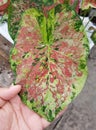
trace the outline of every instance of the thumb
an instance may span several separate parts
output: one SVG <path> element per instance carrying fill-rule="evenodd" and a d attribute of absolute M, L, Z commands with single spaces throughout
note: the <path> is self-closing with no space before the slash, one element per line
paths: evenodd
<path fill-rule="evenodd" d="M 21 88 L 21 86 L 19 85 L 12 85 L 8 88 L 0 88 L 0 98 L 4 100 L 9 100 L 15 96 L 20 92 Z"/>

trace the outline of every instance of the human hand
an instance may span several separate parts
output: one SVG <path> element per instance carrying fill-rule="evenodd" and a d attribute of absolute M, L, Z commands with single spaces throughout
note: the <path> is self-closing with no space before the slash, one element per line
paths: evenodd
<path fill-rule="evenodd" d="M 48 124 L 49 126 L 49 122 L 48 122 L 44 119 L 42 118 L 23 104 L 18 95 L 19 91 L 21 90 L 21 86 L 18 85 L 14 86 L 13 85 L 9 88 L 0 88 L 0 130 L 43 130 Z"/>

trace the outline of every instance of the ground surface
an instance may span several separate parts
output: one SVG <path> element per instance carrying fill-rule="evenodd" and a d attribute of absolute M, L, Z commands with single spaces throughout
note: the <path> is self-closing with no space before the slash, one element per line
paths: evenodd
<path fill-rule="evenodd" d="M 88 78 L 87 80 L 84 88 L 77 98 L 70 104 L 68 108 L 64 113 L 64 114 L 52 122 L 51 125 L 45 130 L 96 130 L 96 46 L 94 46 L 91 50 L 90 55 L 88 61 L 88 72 L 89 70 Z M 10 68 L 10 65 L 8 61 L 9 59 L 8 54 L 9 56 L 9 51 L 12 45 L 5 39 L 0 35 L 0 86 L 7 87 L 12 83 L 14 77 L 12 72 Z"/>

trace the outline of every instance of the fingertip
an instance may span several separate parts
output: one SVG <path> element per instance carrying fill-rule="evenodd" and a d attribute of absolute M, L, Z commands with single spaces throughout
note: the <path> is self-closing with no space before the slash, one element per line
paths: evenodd
<path fill-rule="evenodd" d="M 50 122 L 49 122 L 43 118 L 42 117 L 42 122 L 43 128 L 45 128 L 49 126 L 50 124 Z"/>
<path fill-rule="evenodd" d="M 0 91 L 0 97 L 5 100 L 8 100 L 12 98 L 17 95 L 20 91 L 21 90 L 21 86 L 19 85 L 13 85 L 13 84 L 8 88 L 1 88 Z"/>
<path fill-rule="evenodd" d="M 13 91 L 18 94 L 19 93 L 21 89 L 21 85 L 16 85 L 12 84 L 10 87 L 11 91 Z"/>
<path fill-rule="evenodd" d="M 17 85 L 11 84 L 10 89 L 17 89 L 19 92 L 21 89 L 21 85 Z"/>

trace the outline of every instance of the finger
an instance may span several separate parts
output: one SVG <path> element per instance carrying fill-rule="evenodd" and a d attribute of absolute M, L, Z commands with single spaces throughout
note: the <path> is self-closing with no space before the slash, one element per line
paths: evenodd
<path fill-rule="evenodd" d="M 19 85 L 12 85 L 8 88 L 0 88 L 0 95 L 1 99 L 8 100 L 9 100 L 15 96 L 20 92 L 21 88 L 21 86 Z"/>
<path fill-rule="evenodd" d="M 49 122 L 43 118 L 42 119 L 42 124 L 43 128 L 45 128 L 50 125 L 50 122 Z"/>
<path fill-rule="evenodd" d="M 0 98 L 0 108 L 4 106 L 6 102 L 6 101 Z"/>

